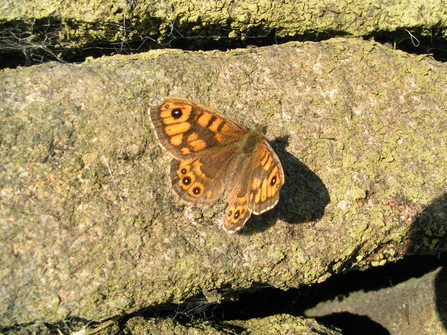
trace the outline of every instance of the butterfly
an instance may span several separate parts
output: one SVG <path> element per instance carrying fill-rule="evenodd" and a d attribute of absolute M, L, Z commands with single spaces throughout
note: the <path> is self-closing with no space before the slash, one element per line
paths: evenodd
<path fill-rule="evenodd" d="M 228 204 L 226 216 L 223 220 L 223 226 L 230 234 L 240 230 L 252 214 L 258 215 L 274 207 L 278 203 L 280 190 L 285 181 L 283 169 L 280 160 L 265 138 L 261 131 L 249 129 L 228 117 L 207 107 L 187 99 L 175 97 L 166 97 L 161 105 L 150 108 L 150 118 L 159 142 L 173 157 L 170 166 L 170 175 L 173 189 L 181 199 L 196 204 L 211 204 L 220 199 L 225 199 Z"/>

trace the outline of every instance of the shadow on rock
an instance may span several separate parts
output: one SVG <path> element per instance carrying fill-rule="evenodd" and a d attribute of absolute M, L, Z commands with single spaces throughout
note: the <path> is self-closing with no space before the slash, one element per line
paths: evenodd
<path fill-rule="evenodd" d="M 341 313 L 334 313 L 330 315 L 316 318 L 316 320 L 328 324 L 335 326 L 343 330 L 343 335 L 355 335 L 359 334 L 366 335 L 389 335 L 391 334 L 388 330 L 378 323 L 374 321 L 367 316 L 353 314 L 346 312 Z"/>
<path fill-rule="evenodd" d="M 409 253 L 414 254 L 431 254 L 443 252 L 447 250 L 447 194 L 443 194 L 423 210 L 412 226 L 410 237 Z M 447 330 L 447 264 L 444 263 L 434 282 L 436 307 L 437 314 L 445 330 Z"/>
<path fill-rule="evenodd" d="M 254 233 L 249 227 L 256 227 L 257 232 L 261 232 L 269 229 L 279 219 L 291 224 L 297 224 L 305 222 L 318 220 L 323 217 L 325 208 L 330 202 L 329 193 L 322 180 L 312 171 L 305 165 L 292 155 L 286 152 L 286 148 L 289 140 L 289 136 L 284 136 L 271 143 L 272 146 L 282 162 L 285 176 L 285 183 L 280 192 L 280 199 L 277 205 L 269 211 L 259 216 L 252 216 L 245 227 L 239 233 L 246 234 Z"/>

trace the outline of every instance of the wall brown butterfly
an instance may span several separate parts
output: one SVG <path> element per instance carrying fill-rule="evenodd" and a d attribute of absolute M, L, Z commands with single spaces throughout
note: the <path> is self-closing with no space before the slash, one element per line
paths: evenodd
<path fill-rule="evenodd" d="M 161 105 L 150 109 L 150 117 L 160 144 L 173 156 L 170 173 L 173 189 L 182 199 L 197 204 L 210 204 L 220 199 L 226 199 L 228 207 L 223 226 L 230 234 L 242 228 L 252 213 L 258 215 L 274 207 L 278 202 L 280 189 L 286 179 L 279 159 L 261 132 L 248 129 L 230 118 L 200 104 L 184 98 L 166 97 Z"/>

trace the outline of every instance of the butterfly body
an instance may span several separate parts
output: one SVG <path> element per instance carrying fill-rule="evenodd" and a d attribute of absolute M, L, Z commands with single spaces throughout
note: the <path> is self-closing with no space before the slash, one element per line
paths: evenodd
<path fill-rule="evenodd" d="M 157 136 L 160 143 L 173 157 L 170 174 L 174 191 L 184 200 L 198 204 L 212 203 L 220 199 L 226 199 L 229 205 L 224 222 L 224 228 L 229 232 L 234 232 L 241 229 L 252 213 L 260 214 L 275 206 L 279 199 L 279 191 L 284 182 L 284 175 L 281 163 L 262 133 L 256 130 L 250 130 L 228 117 L 197 103 L 183 98 L 167 97 L 162 105 L 151 108 L 150 115 Z"/>

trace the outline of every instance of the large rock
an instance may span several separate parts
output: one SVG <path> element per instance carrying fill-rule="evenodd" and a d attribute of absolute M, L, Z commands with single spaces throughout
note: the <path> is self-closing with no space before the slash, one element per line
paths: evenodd
<path fill-rule="evenodd" d="M 446 37 L 445 24 L 447 20 L 447 10 L 443 0 L 425 1 L 415 1 L 405 0 L 393 2 L 385 1 L 308 1 L 208 0 L 167 1 L 149 0 L 144 1 L 72 0 L 67 1 L 40 0 L 30 3 L 25 1 L 5 2 L 0 9 L 0 30 L 2 34 L 0 45 L 6 50 L 16 50 L 26 53 L 47 49 L 46 57 L 50 58 L 60 52 L 68 58 L 71 53 L 63 53 L 68 49 L 85 48 L 84 52 L 94 45 L 108 53 L 109 49 L 108 43 L 115 43 L 111 49 L 117 52 L 137 52 L 140 48 L 179 45 L 186 48 L 203 45 L 207 47 L 214 42 L 224 43 L 254 43 L 269 44 L 283 38 L 295 37 L 330 38 L 336 35 L 361 37 L 375 34 L 380 35 L 384 33 L 397 43 L 414 38 L 412 34 L 441 39 Z"/>
<path fill-rule="evenodd" d="M 399 259 L 407 254 L 432 254 L 446 250 L 446 185 L 447 165 L 446 134 L 447 66 L 426 57 L 413 57 L 372 42 L 349 39 L 335 39 L 320 43 L 291 43 L 279 46 L 224 52 L 156 51 L 136 56 L 104 58 L 76 65 L 54 63 L 3 71 L 0 76 L 2 82 L 0 199 L 0 282 L 0 322 L 5 326 L 39 321 L 52 322 L 73 316 L 91 320 L 99 320 L 167 302 L 180 302 L 199 293 L 218 298 L 227 291 L 248 289 L 261 284 L 286 289 L 323 281 L 331 275 L 355 269 L 365 269 Z M 279 204 L 269 212 L 252 218 L 240 233 L 230 236 L 217 225 L 225 211 L 224 203 L 197 209 L 184 203 L 172 192 L 169 177 L 169 155 L 160 148 L 149 123 L 148 108 L 167 95 L 187 97 L 218 110 L 248 126 L 264 124 L 284 167 L 286 178 Z"/>

